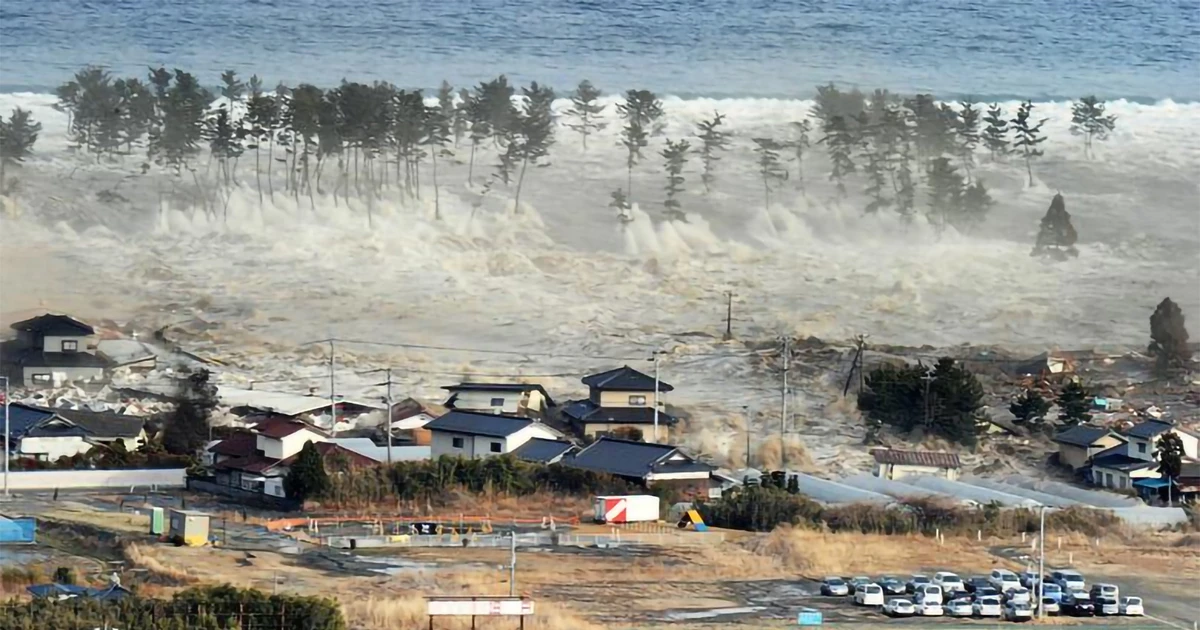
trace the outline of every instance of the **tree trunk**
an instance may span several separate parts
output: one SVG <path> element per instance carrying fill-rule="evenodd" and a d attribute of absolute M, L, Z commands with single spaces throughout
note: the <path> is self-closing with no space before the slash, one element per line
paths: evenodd
<path fill-rule="evenodd" d="M 260 150 L 258 144 L 256 144 L 255 155 L 256 186 L 260 208 L 260 211 L 263 206 L 262 181 L 261 183 Z"/>
<path fill-rule="evenodd" d="M 436 149 L 431 153 L 432 169 L 432 176 L 435 199 L 435 220 L 440 220 L 440 195 L 438 182 L 437 169 Z"/>
<path fill-rule="evenodd" d="M 471 150 L 469 159 L 468 182 L 468 186 L 469 188 L 473 187 L 473 166 L 477 144 L 475 141 L 472 141 Z"/>
<path fill-rule="evenodd" d="M 268 167 L 267 171 L 268 179 L 268 188 L 270 198 L 274 204 L 273 172 L 273 155 L 274 135 L 273 133 L 269 136 L 268 163 Z"/>
<path fill-rule="evenodd" d="M 523 182 L 526 173 L 528 162 L 527 156 L 523 161 L 521 170 L 519 174 L 517 187 L 516 188 L 514 202 L 514 214 L 519 214 L 520 212 L 519 203 L 522 190 Z"/>
<path fill-rule="evenodd" d="M 628 204 L 631 208 L 633 202 L 632 175 L 632 171 L 633 165 L 631 160 L 627 162 L 627 196 Z"/>
<path fill-rule="evenodd" d="M 1031 188 L 1034 184 L 1032 175 L 1031 156 L 1026 150 L 1025 159 L 1027 167 L 1028 184 Z"/>

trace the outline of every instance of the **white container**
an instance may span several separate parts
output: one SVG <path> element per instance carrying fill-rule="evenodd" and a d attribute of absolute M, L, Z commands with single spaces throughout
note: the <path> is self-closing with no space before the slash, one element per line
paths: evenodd
<path fill-rule="evenodd" d="M 617 496 L 597 496 L 594 500 L 594 518 L 596 522 L 607 523 L 653 522 L 659 520 L 660 499 L 652 495 L 621 495 Z"/>

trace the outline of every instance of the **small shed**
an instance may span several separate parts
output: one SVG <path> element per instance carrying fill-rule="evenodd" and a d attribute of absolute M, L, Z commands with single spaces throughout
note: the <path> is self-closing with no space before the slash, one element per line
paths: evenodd
<path fill-rule="evenodd" d="M 173 510 L 169 514 L 169 521 L 168 538 L 188 546 L 202 546 L 208 543 L 210 527 L 210 515 L 199 512 L 186 510 Z"/>
<path fill-rule="evenodd" d="M 932 475 L 954 480 L 958 478 L 961 467 L 961 463 L 957 454 L 953 453 L 918 451 L 910 451 L 891 449 L 877 449 L 872 451 L 876 464 L 876 476 L 885 479 L 898 480 L 907 476 L 920 475 Z"/>

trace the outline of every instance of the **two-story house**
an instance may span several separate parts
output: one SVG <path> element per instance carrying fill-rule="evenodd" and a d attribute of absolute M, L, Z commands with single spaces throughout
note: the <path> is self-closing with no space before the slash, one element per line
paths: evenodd
<path fill-rule="evenodd" d="M 1128 442 L 1094 455 L 1091 464 L 1091 477 L 1095 485 L 1121 490 L 1133 490 L 1136 482 L 1142 479 L 1157 479 L 1161 476 L 1156 457 L 1159 442 L 1167 433 L 1178 436 L 1183 446 L 1184 458 L 1196 458 L 1200 438 L 1168 422 L 1150 420 L 1135 425 L 1123 434 Z"/>
<path fill-rule="evenodd" d="M 556 440 L 562 437 L 561 433 L 546 425 L 527 418 L 453 410 L 425 425 L 431 433 L 431 457 L 435 459 L 443 455 L 471 459 L 478 459 L 511 453 L 533 439 Z"/>
<path fill-rule="evenodd" d="M 16 458 L 25 458 L 48 462 L 89 452 L 95 447 L 121 442 L 126 451 L 132 452 L 145 443 L 146 438 L 144 418 L 107 412 L 48 408 L 12 402 L 9 406 L 10 456 Z"/>
<path fill-rule="evenodd" d="M 567 455 L 560 460 L 563 465 L 611 475 L 648 488 L 666 486 L 683 495 L 701 498 L 715 498 L 720 496 L 723 480 L 716 475 L 716 467 L 704 463 L 689 455 L 676 446 L 603 437 L 576 453 Z"/>
<path fill-rule="evenodd" d="M 269 416 L 258 423 L 247 433 L 237 434 L 210 446 L 206 457 L 212 464 L 215 479 L 217 484 L 280 497 L 284 496 L 282 481 L 287 473 L 288 465 L 308 442 L 322 444 L 330 438 L 326 432 L 307 423 L 285 416 Z"/>
<path fill-rule="evenodd" d="M 105 379 L 110 360 L 97 353 L 97 341 L 94 329 L 89 325 L 66 315 L 46 314 L 12 324 L 11 328 L 17 331 L 17 338 L 0 345 L 0 359 L 4 364 L 5 372 L 14 383 L 19 382 L 28 387 L 39 388 L 59 386 L 68 382 Z"/>
<path fill-rule="evenodd" d="M 1097 427 L 1086 425 L 1079 425 L 1065 430 L 1057 434 L 1052 440 L 1058 444 L 1058 458 L 1061 465 L 1066 466 L 1075 471 L 1083 469 L 1090 465 L 1092 458 L 1103 452 L 1118 447 L 1123 447 L 1128 440 L 1108 428 Z"/>
<path fill-rule="evenodd" d="M 562 416 L 582 436 L 589 437 L 641 435 L 643 440 L 649 442 L 666 442 L 669 436 L 669 428 L 676 423 L 676 419 L 664 411 L 662 395 L 673 390 L 672 386 L 627 366 L 584 377 L 581 382 L 589 387 L 589 397 L 584 400 L 572 401 L 564 406 Z M 657 409 L 658 434 L 654 433 Z"/>
<path fill-rule="evenodd" d="M 543 418 L 554 403 L 542 385 L 523 383 L 482 383 L 464 382 L 460 384 L 442 387 L 451 394 L 444 404 L 445 408 L 471 412 L 499 414 L 521 417 Z"/>

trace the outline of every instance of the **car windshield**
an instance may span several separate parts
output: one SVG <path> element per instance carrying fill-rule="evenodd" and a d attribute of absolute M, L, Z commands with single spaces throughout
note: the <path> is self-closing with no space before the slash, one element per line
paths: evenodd
<path fill-rule="evenodd" d="M 913 576 L 911 581 L 915 583 L 927 583 L 931 579 L 926 576 Z"/>
<path fill-rule="evenodd" d="M 995 598 L 986 598 L 981 600 L 983 605 L 999 605 L 1000 603 L 999 599 Z"/>
<path fill-rule="evenodd" d="M 1126 600 L 1127 605 L 1141 605 L 1142 602 L 1140 598 L 1135 597 L 1131 597 Z"/>
<path fill-rule="evenodd" d="M 1044 597 L 1041 601 L 1045 604 L 1055 604 L 1058 602 L 1054 599 L 1049 597 Z"/>
<path fill-rule="evenodd" d="M 846 583 L 842 579 L 838 578 L 827 578 L 826 581 L 827 584 L 837 586 L 843 585 Z"/>
<path fill-rule="evenodd" d="M 1065 573 L 1061 575 L 1065 581 L 1074 582 L 1082 582 L 1083 580 L 1082 575 L 1075 573 Z"/>
<path fill-rule="evenodd" d="M 1044 584 L 1042 588 L 1043 588 L 1043 592 L 1061 592 L 1061 588 L 1055 584 Z"/>
<path fill-rule="evenodd" d="M 869 594 L 877 594 L 881 592 L 880 587 L 876 586 L 870 586 L 866 588 L 865 592 Z"/>

